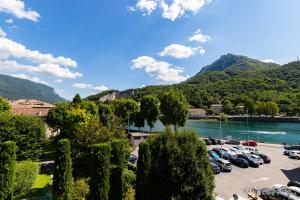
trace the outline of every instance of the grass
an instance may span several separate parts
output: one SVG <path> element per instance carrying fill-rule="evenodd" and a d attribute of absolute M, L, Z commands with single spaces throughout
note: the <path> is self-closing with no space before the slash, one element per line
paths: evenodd
<path fill-rule="evenodd" d="M 50 186 L 52 181 L 51 176 L 43 174 L 39 174 L 37 178 L 29 192 L 23 196 L 22 197 L 21 199 L 26 199 L 33 200 L 37 199 L 42 200 L 49 200 L 51 199 L 50 194 Z"/>

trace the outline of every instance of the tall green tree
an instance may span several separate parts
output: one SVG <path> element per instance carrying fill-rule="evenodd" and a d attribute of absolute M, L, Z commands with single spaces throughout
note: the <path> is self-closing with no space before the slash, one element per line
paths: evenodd
<path fill-rule="evenodd" d="M 234 112 L 234 106 L 230 100 L 225 100 L 223 103 L 223 107 L 222 111 L 227 114 L 233 114 Z"/>
<path fill-rule="evenodd" d="M 9 141 L 1 143 L 0 144 L 0 200 L 11 200 L 13 199 L 13 195 L 15 176 L 15 170 L 16 150 L 16 146 L 15 142 Z"/>
<path fill-rule="evenodd" d="M 124 142 L 121 140 L 114 140 L 111 144 L 111 150 L 112 148 L 111 155 L 111 165 L 112 165 L 110 177 L 110 184 L 109 199 L 112 200 L 122 200 L 123 190 L 123 182 L 124 184 L 123 175 L 123 169 L 125 166 Z"/>
<path fill-rule="evenodd" d="M 55 168 L 54 167 L 53 181 L 52 192 L 54 199 L 63 200 L 72 200 L 73 184 L 72 168 L 71 153 L 70 144 L 69 140 L 65 139 L 63 139 L 58 142 L 56 151 Z"/>
<path fill-rule="evenodd" d="M 111 151 L 111 147 L 110 145 L 106 143 L 101 143 L 103 144 L 98 144 L 94 146 L 93 159 L 93 171 L 91 176 L 90 185 L 90 199 L 93 200 L 108 200 L 109 198 L 110 180 L 109 182 L 110 174 L 110 163 Z"/>
<path fill-rule="evenodd" d="M 279 108 L 276 102 L 274 102 L 268 101 L 270 102 L 266 102 L 265 107 L 266 105 L 266 113 L 267 115 L 271 115 L 273 117 L 278 114 L 279 110 Z"/>
<path fill-rule="evenodd" d="M 72 101 L 73 104 L 80 105 L 82 102 L 81 96 L 77 93 L 74 97 Z"/>
<path fill-rule="evenodd" d="M 136 181 L 136 200 L 148 200 L 149 198 L 149 188 L 150 184 L 149 180 L 151 169 L 151 155 L 149 145 L 147 142 L 143 142 L 139 144 L 139 156 L 137 164 Z"/>
<path fill-rule="evenodd" d="M 134 126 L 139 128 L 139 132 L 141 129 L 141 128 L 145 126 L 145 121 L 144 116 L 141 111 L 140 112 L 136 112 L 133 117 L 134 119 Z"/>
<path fill-rule="evenodd" d="M 98 103 L 98 110 L 99 116 L 101 123 L 105 126 L 111 127 L 111 126 L 113 122 L 114 115 L 113 108 L 111 105 L 107 104 L 100 103 L 99 105 Z"/>
<path fill-rule="evenodd" d="M 143 117 L 147 122 L 148 126 L 150 127 L 150 131 L 151 133 L 151 129 L 154 127 L 155 123 L 158 119 L 160 113 L 159 108 L 159 102 L 158 98 L 152 95 L 145 95 L 147 96 L 143 96 L 141 100 L 141 112 L 143 116 Z"/>
<path fill-rule="evenodd" d="M 8 100 L 1 96 L 0 97 L 0 112 L 8 111 L 12 108 L 11 107 L 9 103 Z"/>
<path fill-rule="evenodd" d="M 174 91 L 170 91 L 163 94 L 160 99 L 160 108 L 162 115 L 161 119 L 162 123 L 166 126 L 171 125 L 173 125 L 176 132 L 177 128 L 178 127 L 182 127 L 185 125 L 188 115 L 188 103 L 186 99 L 181 91 L 176 90 Z"/>

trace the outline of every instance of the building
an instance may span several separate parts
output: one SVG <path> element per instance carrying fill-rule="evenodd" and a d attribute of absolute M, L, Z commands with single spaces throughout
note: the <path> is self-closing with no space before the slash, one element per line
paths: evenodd
<path fill-rule="evenodd" d="M 205 110 L 201 108 L 198 108 L 194 109 L 189 109 L 188 112 L 188 117 L 191 118 L 196 118 L 206 116 L 206 110 Z"/>
<path fill-rule="evenodd" d="M 213 104 L 212 106 L 211 104 L 211 109 L 215 111 L 217 113 L 218 113 L 222 112 L 223 106 L 222 104 Z"/>
<path fill-rule="evenodd" d="M 148 137 L 152 136 L 153 134 L 138 132 L 134 132 L 136 133 L 130 133 L 130 139 L 131 143 L 135 146 L 138 146 L 141 142 L 145 141 Z"/>
<path fill-rule="evenodd" d="M 47 116 L 50 109 L 55 107 L 54 105 L 44 102 L 38 100 L 22 99 L 18 99 L 20 100 L 13 101 L 9 101 L 10 104 L 12 108 L 12 112 L 13 114 L 22 115 L 32 116 L 39 117 L 43 118 Z"/>
<path fill-rule="evenodd" d="M 118 93 L 114 92 L 110 94 L 107 94 L 104 96 L 100 98 L 99 99 L 100 102 L 112 101 L 116 99 L 117 98 L 117 94 Z"/>

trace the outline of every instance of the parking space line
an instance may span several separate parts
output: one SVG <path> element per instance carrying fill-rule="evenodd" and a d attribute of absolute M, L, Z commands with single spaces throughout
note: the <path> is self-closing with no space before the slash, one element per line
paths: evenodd
<path fill-rule="evenodd" d="M 271 178 L 268 177 L 264 177 L 266 178 L 262 178 L 250 181 L 252 183 L 263 181 L 269 180 Z"/>

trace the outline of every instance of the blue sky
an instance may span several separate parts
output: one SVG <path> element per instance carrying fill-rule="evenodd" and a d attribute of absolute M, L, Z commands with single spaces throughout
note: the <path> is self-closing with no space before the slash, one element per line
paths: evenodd
<path fill-rule="evenodd" d="M 84 1 L 76 0 L 0 0 L 0 73 L 6 74 L 48 84 L 54 88 L 62 96 L 69 99 L 77 92 L 84 96 L 107 89 L 123 89 L 141 87 L 145 85 L 170 84 L 182 81 L 198 72 L 201 68 L 215 60 L 223 54 L 232 53 L 244 55 L 262 60 L 271 61 L 283 64 L 295 60 L 300 53 L 300 0 L 144 0 L 114 0 L 110 1 L 88 0 Z"/>

